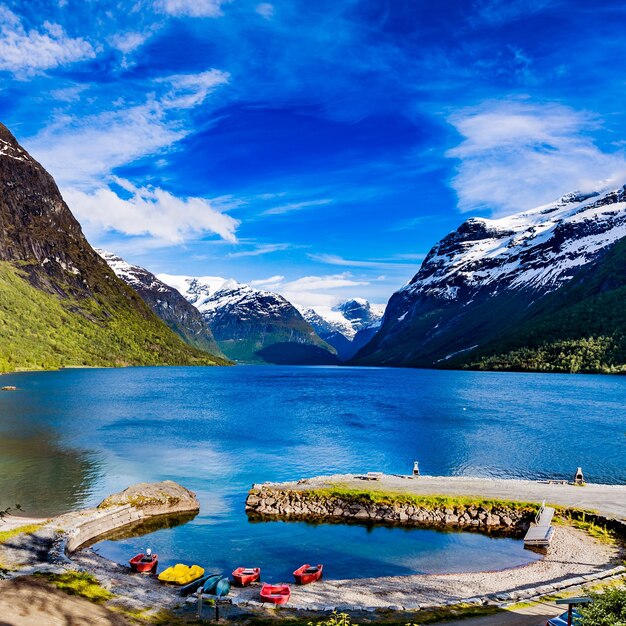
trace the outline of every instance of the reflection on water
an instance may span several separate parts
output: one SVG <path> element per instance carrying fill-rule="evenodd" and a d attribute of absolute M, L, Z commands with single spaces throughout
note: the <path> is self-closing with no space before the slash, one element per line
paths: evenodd
<path fill-rule="evenodd" d="M 161 530 L 171 529 L 189 522 L 197 516 L 196 512 L 190 513 L 167 514 L 136 522 L 127 525 L 121 528 L 99 536 L 98 541 L 121 541 L 129 539 L 134 540 Z M 92 543 L 84 543 L 82 547 L 88 547 Z"/>
<path fill-rule="evenodd" d="M 0 509 L 17 504 L 21 505 L 24 515 L 50 516 L 81 506 L 101 475 L 101 469 L 96 452 L 61 447 L 51 434 L 37 433 L 30 437 L 25 436 L 19 437 L 4 434 L 0 435 Z"/>
<path fill-rule="evenodd" d="M 159 530 L 146 537 L 99 544 L 98 549 L 125 562 L 129 554 L 138 553 L 148 539 L 165 564 L 185 560 L 225 569 L 237 564 L 260 564 L 279 580 L 301 562 L 329 561 L 328 577 L 341 577 L 355 571 L 364 575 L 504 567 L 534 558 L 515 540 L 472 535 L 338 525 L 308 526 L 300 522 L 250 524 L 243 510 L 246 493 L 252 483 L 333 473 L 378 471 L 408 473 L 417 458 L 424 473 L 439 475 L 475 475 L 520 478 L 569 478 L 580 465 L 589 481 L 625 484 L 626 377 L 547 375 L 362 368 L 241 366 L 229 368 L 149 368 L 64 371 L 13 375 L 2 378 L 19 391 L 0 395 L 0 505 L 22 504 L 29 514 L 47 514 L 97 502 L 105 496 L 140 481 L 176 480 L 197 493 L 202 513 L 186 525 Z"/>

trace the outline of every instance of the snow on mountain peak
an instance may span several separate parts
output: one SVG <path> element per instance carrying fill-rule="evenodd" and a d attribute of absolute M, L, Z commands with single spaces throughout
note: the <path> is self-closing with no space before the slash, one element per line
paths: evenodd
<path fill-rule="evenodd" d="M 135 289 L 148 288 L 154 291 L 164 291 L 169 288 L 159 280 L 154 280 L 155 277 L 143 268 L 129 263 L 120 257 L 110 252 L 96 248 L 95 250 L 100 256 L 105 261 L 118 277 Z"/>
<path fill-rule="evenodd" d="M 303 307 L 299 307 L 301 314 L 317 331 L 327 333 L 338 332 L 351 342 L 359 331 L 365 328 L 372 328 L 379 325 L 384 311 L 384 305 L 372 305 L 366 300 L 362 298 L 352 298 L 333 307 L 316 307 L 315 309 Z"/>
<path fill-rule="evenodd" d="M 626 187 L 606 192 L 570 193 L 551 204 L 499 219 L 472 218 L 463 223 L 458 229 L 445 237 L 430 251 L 417 274 L 401 291 L 422 293 L 448 300 L 456 298 L 460 289 L 464 290 L 522 288 L 545 292 L 554 290 L 569 279 L 581 266 L 591 262 L 600 251 L 626 235 Z"/>

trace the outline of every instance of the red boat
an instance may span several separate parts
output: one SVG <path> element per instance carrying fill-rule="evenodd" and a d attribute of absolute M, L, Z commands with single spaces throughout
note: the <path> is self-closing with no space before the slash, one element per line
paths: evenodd
<path fill-rule="evenodd" d="M 132 570 L 133 571 L 147 573 L 155 571 L 158 563 L 158 555 L 154 554 L 147 556 L 143 553 L 140 553 L 128 561 Z"/>
<path fill-rule="evenodd" d="M 288 584 L 273 585 L 264 583 L 260 593 L 261 600 L 265 602 L 270 602 L 279 605 L 284 605 L 290 600 L 291 590 Z"/>
<path fill-rule="evenodd" d="M 239 567 L 232 572 L 233 577 L 235 585 L 239 587 L 244 587 L 250 584 L 259 580 L 261 571 L 260 568 L 249 568 Z"/>
<path fill-rule="evenodd" d="M 305 564 L 293 572 L 296 583 L 302 585 L 311 583 L 317 581 L 321 578 L 323 571 L 323 565 L 319 564 L 316 566 L 312 566 L 308 564 Z"/>

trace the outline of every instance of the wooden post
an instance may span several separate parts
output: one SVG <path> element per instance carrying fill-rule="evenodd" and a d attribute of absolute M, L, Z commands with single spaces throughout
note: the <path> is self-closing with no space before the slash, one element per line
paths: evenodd
<path fill-rule="evenodd" d="M 574 605 L 570 604 L 568 606 L 568 620 L 567 622 L 568 626 L 572 626 L 573 612 L 573 606 Z"/>

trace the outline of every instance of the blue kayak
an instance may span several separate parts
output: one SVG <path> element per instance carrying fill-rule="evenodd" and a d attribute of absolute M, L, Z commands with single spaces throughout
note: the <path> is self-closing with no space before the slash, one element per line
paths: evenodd
<path fill-rule="evenodd" d="M 231 586 L 230 580 L 226 577 L 223 577 L 219 580 L 218 580 L 212 593 L 218 597 L 225 597 L 229 593 Z"/>
<path fill-rule="evenodd" d="M 222 575 L 213 575 L 209 574 L 203 576 L 180 588 L 180 595 L 187 596 L 196 592 L 199 587 L 204 588 L 205 583 L 212 578 L 216 579 L 213 584 L 215 584 L 216 580 Z"/>
<path fill-rule="evenodd" d="M 208 594 L 215 594 L 215 588 L 217 584 L 220 580 L 224 578 L 222 574 L 216 574 L 209 577 L 205 582 L 203 588 L 203 593 Z"/>

